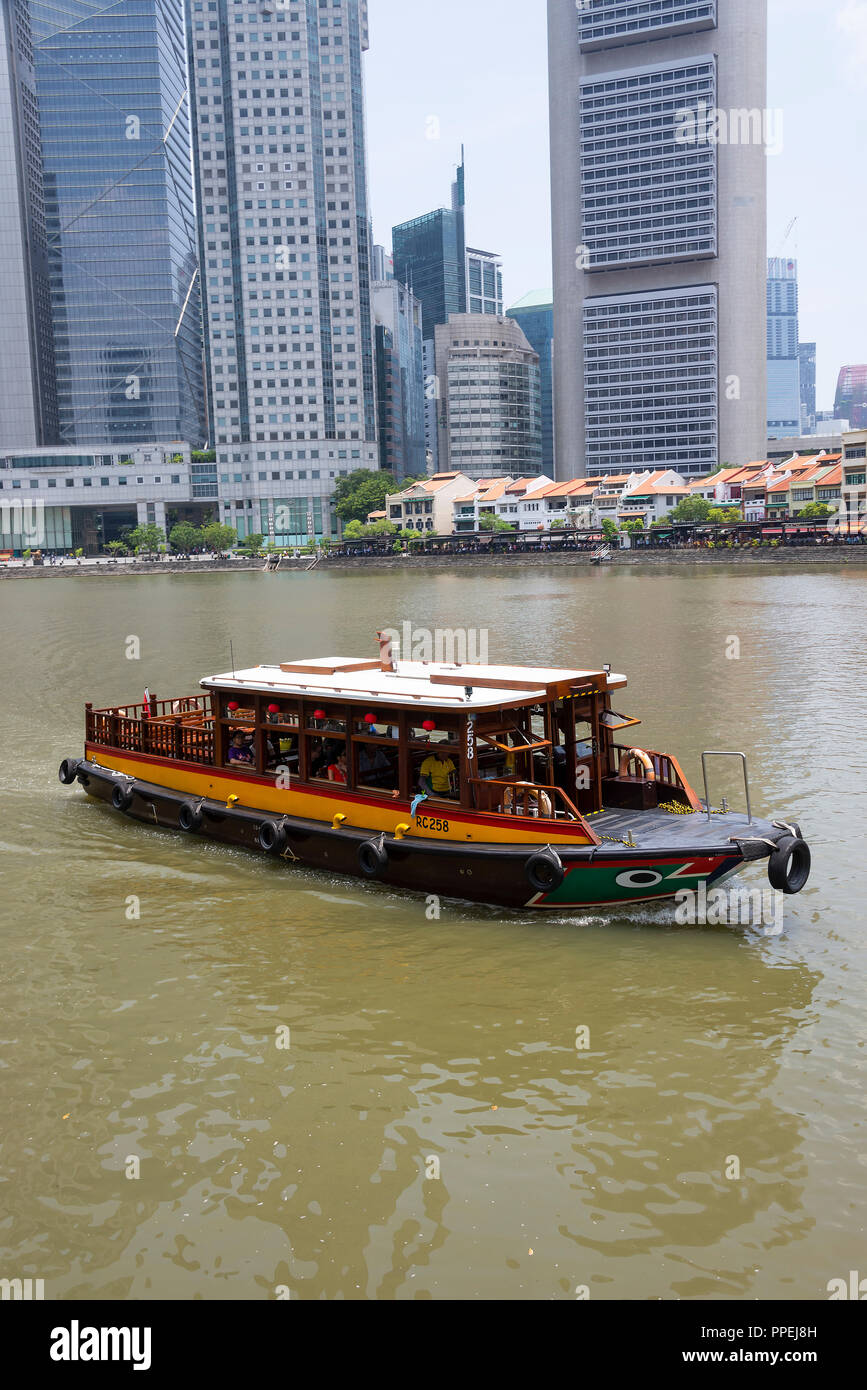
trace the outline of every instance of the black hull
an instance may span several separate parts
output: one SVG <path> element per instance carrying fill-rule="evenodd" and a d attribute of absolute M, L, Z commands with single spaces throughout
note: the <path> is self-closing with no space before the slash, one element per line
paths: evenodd
<path fill-rule="evenodd" d="M 209 801 L 121 775 L 89 762 L 69 759 L 61 767 L 61 781 L 78 781 L 90 796 L 107 802 L 128 818 L 179 833 L 253 851 L 282 862 L 381 883 L 403 891 L 475 901 L 510 908 L 624 907 L 632 903 L 670 899 L 687 885 L 681 871 L 686 861 L 697 870 L 689 876 L 692 887 L 699 881 L 710 884 L 728 877 L 751 859 L 764 856 L 720 837 L 716 844 L 646 848 L 607 845 L 582 847 L 557 845 L 540 853 L 538 847 L 491 843 L 476 845 L 382 836 L 368 830 L 340 827 Z M 559 881 L 546 888 L 531 861 L 553 855 Z M 271 848 L 262 848 L 263 826 L 276 842 Z M 195 825 L 184 825 L 193 809 Z"/>

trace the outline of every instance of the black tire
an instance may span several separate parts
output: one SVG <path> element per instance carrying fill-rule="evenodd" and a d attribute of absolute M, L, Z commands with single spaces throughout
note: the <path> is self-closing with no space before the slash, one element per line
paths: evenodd
<path fill-rule="evenodd" d="M 365 841 L 358 849 L 358 860 L 361 871 L 365 877 L 373 879 L 384 873 L 388 865 L 388 856 L 384 846 L 382 838 Z"/>
<path fill-rule="evenodd" d="M 288 838 L 285 826 L 282 822 L 265 821 L 260 825 L 257 836 L 257 841 L 260 849 L 264 852 L 276 856 L 283 855 L 288 843 Z"/>
<path fill-rule="evenodd" d="M 552 892 L 559 888 L 565 876 L 565 870 L 558 854 L 550 846 L 546 849 L 531 856 L 524 867 L 528 882 L 535 892 L 544 894 Z"/>
<path fill-rule="evenodd" d="M 201 828 L 203 819 L 201 810 L 199 805 L 190 801 L 181 804 L 178 815 L 178 826 L 184 833 L 197 833 Z"/>
<path fill-rule="evenodd" d="M 811 870 L 811 852 L 804 840 L 792 836 L 787 836 L 779 841 L 769 860 L 768 875 L 772 888 L 788 895 L 798 894 L 805 886 L 809 879 Z"/>
<path fill-rule="evenodd" d="M 78 774 L 79 759 L 75 758 L 65 758 L 61 763 L 59 768 L 58 775 L 60 782 L 64 785 L 69 786 L 75 781 Z"/>
<path fill-rule="evenodd" d="M 120 811 L 126 812 L 132 804 L 133 798 L 133 792 L 130 786 L 120 782 L 116 782 L 112 790 L 111 799 L 113 807 Z"/>

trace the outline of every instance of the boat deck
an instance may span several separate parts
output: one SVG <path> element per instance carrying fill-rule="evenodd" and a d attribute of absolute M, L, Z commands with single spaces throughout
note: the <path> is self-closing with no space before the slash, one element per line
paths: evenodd
<path fill-rule="evenodd" d="M 767 835 L 773 839 L 779 835 L 768 822 L 755 818 L 749 823 L 746 814 L 731 813 L 714 813 L 710 822 L 705 811 L 679 815 L 656 808 L 645 810 L 611 809 L 589 816 L 588 823 L 605 845 L 613 841 L 622 844 L 631 837 L 635 847 L 643 849 L 713 848 L 727 845 L 730 837 L 756 838 Z"/>

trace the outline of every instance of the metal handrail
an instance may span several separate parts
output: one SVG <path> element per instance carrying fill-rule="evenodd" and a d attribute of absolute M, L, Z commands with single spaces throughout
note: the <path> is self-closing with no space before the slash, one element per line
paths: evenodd
<path fill-rule="evenodd" d="M 706 759 L 710 757 L 736 757 L 742 760 L 748 822 L 751 826 L 753 820 L 751 810 L 746 754 L 738 751 L 724 751 L 710 750 L 702 753 L 701 757 L 703 774 L 705 798 L 708 820 L 712 821 L 712 815 L 709 791 Z"/>

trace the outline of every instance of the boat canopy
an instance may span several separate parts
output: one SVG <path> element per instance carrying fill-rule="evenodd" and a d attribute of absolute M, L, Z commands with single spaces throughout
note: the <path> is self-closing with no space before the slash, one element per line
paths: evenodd
<path fill-rule="evenodd" d="M 542 703 L 574 695 L 624 688 L 627 677 L 604 670 L 581 670 L 417 662 L 394 659 L 393 669 L 384 668 L 380 660 L 334 657 L 259 666 L 204 678 L 200 683 L 204 689 L 231 689 L 291 696 L 375 700 L 396 706 L 450 709 L 462 708 L 477 711 Z"/>

